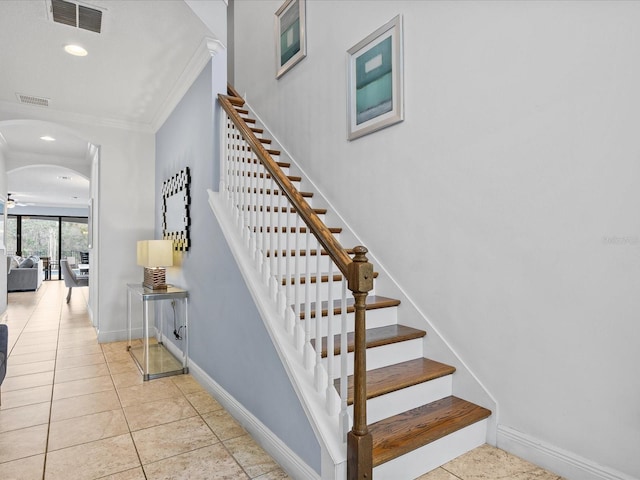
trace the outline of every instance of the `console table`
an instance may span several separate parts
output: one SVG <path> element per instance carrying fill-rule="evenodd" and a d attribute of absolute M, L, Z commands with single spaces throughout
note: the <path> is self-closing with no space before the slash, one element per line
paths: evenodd
<path fill-rule="evenodd" d="M 156 378 L 179 374 L 188 373 L 188 343 L 187 339 L 188 321 L 188 291 L 170 285 L 164 290 L 153 290 L 145 287 L 140 283 L 135 284 L 127 284 L 127 317 L 128 339 L 127 349 L 132 355 L 143 375 L 144 381 Z M 156 330 L 155 338 L 150 339 L 149 320 L 149 302 L 161 302 L 164 301 L 181 301 L 184 305 L 184 328 L 180 330 L 184 345 L 181 360 L 177 359 L 164 345 L 164 322 L 162 304 L 159 310 L 158 320 L 160 325 Z M 142 346 L 132 346 L 132 304 L 134 296 L 142 301 Z"/>

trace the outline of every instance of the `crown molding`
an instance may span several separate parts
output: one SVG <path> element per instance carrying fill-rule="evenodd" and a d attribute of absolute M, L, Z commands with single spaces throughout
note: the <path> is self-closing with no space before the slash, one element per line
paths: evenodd
<path fill-rule="evenodd" d="M 212 58 L 226 49 L 224 45 L 220 40 L 210 37 L 205 37 L 197 48 L 190 60 L 171 90 L 169 94 L 159 109 L 151 125 L 152 130 L 154 133 L 159 130 L 185 94 Z"/>
<path fill-rule="evenodd" d="M 0 112 L 4 112 L 15 115 L 19 115 L 23 118 L 42 120 L 57 123 L 72 123 L 89 124 L 95 126 L 121 129 L 145 133 L 154 133 L 150 125 L 136 122 L 130 122 L 120 119 L 109 118 L 71 112 L 42 107 L 25 105 L 4 101 L 0 101 Z"/>

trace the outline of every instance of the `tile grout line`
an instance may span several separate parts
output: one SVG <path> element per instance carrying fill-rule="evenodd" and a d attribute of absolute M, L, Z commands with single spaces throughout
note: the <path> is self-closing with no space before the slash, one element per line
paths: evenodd
<path fill-rule="evenodd" d="M 43 463 L 42 480 L 45 480 L 48 453 L 49 449 L 49 439 L 51 428 L 53 400 L 53 395 L 55 384 L 55 380 L 57 368 L 58 355 L 60 340 L 60 330 L 62 311 L 62 305 L 60 305 L 58 312 L 58 330 L 55 353 L 53 368 L 53 375 L 51 389 L 51 396 L 49 410 L 49 417 L 47 425 L 47 436 L 45 444 L 45 449 Z M 35 309 L 42 299 L 37 302 Z"/>
<path fill-rule="evenodd" d="M 125 420 L 130 438 L 135 450 L 140 466 L 140 468 L 145 479 L 148 480 L 147 475 L 142 462 L 138 448 L 134 439 L 129 420 L 124 410 L 119 390 L 116 386 L 113 378 L 113 374 L 110 367 L 110 363 L 107 358 L 103 346 L 98 343 L 108 369 L 110 378 L 112 383 L 122 411 L 123 416 Z"/>

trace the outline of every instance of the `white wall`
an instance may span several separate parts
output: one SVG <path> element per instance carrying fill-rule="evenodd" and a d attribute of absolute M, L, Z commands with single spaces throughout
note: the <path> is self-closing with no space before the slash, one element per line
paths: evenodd
<path fill-rule="evenodd" d="M 3 202 L 6 198 L 7 186 L 6 163 L 5 155 L 3 149 L 6 147 L 1 139 L 0 141 L 0 192 Z M 7 296 L 5 293 L 7 290 L 7 275 L 0 275 L 0 322 L 2 322 L 7 308 Z M 0 269 L 6 269 L 6 246 L 4 243 L 4 231 L 1 231 L 2 237 L 0 237 Z M 6 218 L 2 218 L 3 223 L 2 228 L 6 228 Z"/>
<path fill-rule="evenodd" d="M 640 384 L 638 378 L 640 323 L 640 224 L 638 220 L 640 164 L 640 90 L 639 2 L 593 1 L 519 2 L 307 1 L 308 56 L 279 80 L 275 79 L 273 16 L 281 0 L 235 2 L 235 81 L 238 88 L 358 234 L 497 398 L 500 406 L 499 424 L 606 469 L 640 478 Z M 405 122 L 351 142 L 346 141 L 346 50 L 397 14 L 404 14 L 406 116 Z"/>
<path fill-rule="evenodd" d="M 136 241 L 153 238 L 154 226 L 154 162 L 155 151 L 154 136 L 150 131 L 108 127 L 76 121 L 70 116 L 34 109 L 33 113 L 0 112 L 0 120 L 31 119 L 50 121 L 67 126 L 88 142 L 101 147 L 99 222 L 96 227 L 99 244 L 98 303 L 96 312 L 99 320 L 99 342 L 126 340 L 126 283 L 141 281 L 142 269 L 136 265 Z"/>

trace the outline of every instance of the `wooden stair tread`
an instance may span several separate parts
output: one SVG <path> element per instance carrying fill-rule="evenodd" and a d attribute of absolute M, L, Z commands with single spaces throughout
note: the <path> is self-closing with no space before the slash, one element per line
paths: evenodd
<path fill-rule="evenodd" d="M 263 144 L 269 144 L 269 146 L 272 142 L 272 140 L 268 138 L 256 137 L 259 142 Z M 234 135 L 228 134 L 228 138 L 239 140 L 243 140 L 243 136 L 240 134 L 232 134 Z"/>
<path fill-rule="evenodd" d="M 312 256 L 317 256 L 318 252 L 316 249 L 308 250 L 303 249 L 298 251 L 294 250 L 290 250 L 288 253 L 286 250 L 278 251 L 267 251 L 266 254 L 267 257 L 282 257 L 305 256 L 309 255 Z M 329 253 L 325 250 L 321 250 L 319 255 L 325 256 Z"/>
<path fill-rule="evenodd" d="M 382 420 L 369 426 L 373 439 L 373 467 L 377 466 L 437 440 L 486 418 L 491 415 L 491 411 L 456 397 L 450 396 Z"/>
<path fill-rule="evenodd" d="M 366 348 L 372 348 L 415 339 L 424 337 L 427 332 L 398 324 L 394 324 L 386 326 L 369 329 L 366 330 Z M 349 332 L 347 336 L 347 352 L 354 352 L 355 336 L 354 332 Z M 341 346 L 341 335 L 339 334 L 334 337 L 334 355 L 339 355 Z M 322 343 L 322 357 L 327 357 L 327 338 L 323 336 Z M 314 338 L 310 343 L 315 344 Z"/>
<path fill-rule="evenodd" d="M 289 279 L 283 278 L 282 283 L 284 286 L 288 283 L 295 285 L 296 283 L 296 277 L 290 277 Z M 343 278 L 341 274 L 338 273 L 333 275 L 333 282 L 341 282 Z M 328 282 L 329 278 L 328 274 L 319 276 L 322 284 Z M 306 284 L 306 277 L 304 274 L 300 274 L 299 279 L 301 285 Z M 317 281 L 317 275 L 313 274 L 315 275 L 311 275 L 310 282 L 311 284 L 315 284 Z M 378 272 L 374 272 L 374 278 L 378 278 Z"/>
<path fill-rule="evenodd" d="M 244 174 L 246 173 L 240 172 L 236 172 L 235 175 L 244 177 L 247 176 L 253 178 L 270 179 L 272 178 L 270 174 L 262 172 L 258 173 L 259 172 L 253 172 L 249 175 Z M 288 179 L 292 182 L 301 182 L 301 179 L 302 180 L 300 176 L 286 175 Z"/>
<path fill-rule="evenodd" d="M 234 106 L 237 107 L 242 107 L 245 103 L 244 99 L 243 98 L 238 96 L 229 95 L 225 98 Z"/>
<path fill-rule="evenodd" d="M 366 300 L 366 310 L 372 310 L 392 307 L 400 305 L 400 301 L 395 299 L 374 295 L 369 295 Z M 334 315 L 339 315 L 342 313 L 341 300 L 333 300 L 333 307 Z M 351 313 L 355 311 L 355 299 L 352 297 L 347 299 L 347 313 Z M 328 301 L 322 301 L 321 304 L 322 312 L 321 316 L 323 317 L 328 316 L 329 307 L 328 305 Z M 315 318 L 317 305 L 316 302 L 311 302 L 311 318 Z M 305 318 L 304 305 L 303 303 L 300 307 L 300 319 L 303 320 Z"/>
<path fill-rule="evenodd" d="M 262 128 L 250 127 L 250 130 L 254 133 L 262 134 L 265 131 Z"/>
<path fill-rule="evenodd" d="M 367 372 L 367 399 L 373 398 L 405 388 L 449 375 L 454 373 L 456 368 L 427 358 L 419 358 L 375 369 Z M 353 374 L 348 378 L 347 405 L 353 405 Z M 338 392 L 340 392 L 340 379 L 338 378 L 334 383 Z"/>
<path fill-rule="evenodd" d="M 231 84 L 227 82 L 227 92 L 228 96 L 232 96 L 240 98 L 242 98 L 242 97 L 235 89 Z"/>
<path fill-rule="evenodd" d="M 249 190 L 253 193 L 256 193 L 268 195 L 274 194 L 275 195 L 279 195 L 281 190 L 277 189 L 259 189 L 253 188 Z M 310 198 L 313 197 L 313 193 L 311 192 L 298 192 L 304 197 Z"/>
<path fill-rule="evenodd" d="M 290 163 L 286 162 L 277 161 L 276 164 L 282 168 L 290 168 Z M 248 160 L 251 162 L 255 163 L 259 163 L 261 162 L 257 159 L 253 158 L 249 159 L 244 158 L 242 159 L 246 162 Z"/>
<path fill-rule="evenodd" d="M 287 230 L 287 227 L 273 227 L 267 226 L 269 227 L 254 227 L 254 231 L 272 233 L 270 232 L 279 233 L 285 232 L 296 233 L 307 233 L 307 227 L 302 227 L 298 228 L 294 227 L 289 227 Z M 342 229 L 339 227 L 332 227 L 327 229 L 332 233 L 335 234 L 341 233 Z"/>
<path fill-rule="evenodd" d="M 274 212 L 285 212 L 292 213 L 296 213 L 295 207 L 289 207 L 288 209 L 285 207 L 280 207 L 276 206 L 272 208 Z M 318 215 L 322 215 L 327 213 L 327 209 L 321 208 L 314 208 L 313 211 Z M 256 210 L 262 212 L 263 210 L 263 206 L 258 206 L 254 205 L 253 207 L 249 206 L 249 210 L 256 211 Z M 267 212 L 271 212 L 271 206 L 267 206 L 266 209 Z M 246 205 L 245 208 L 246 210 Z"/>

